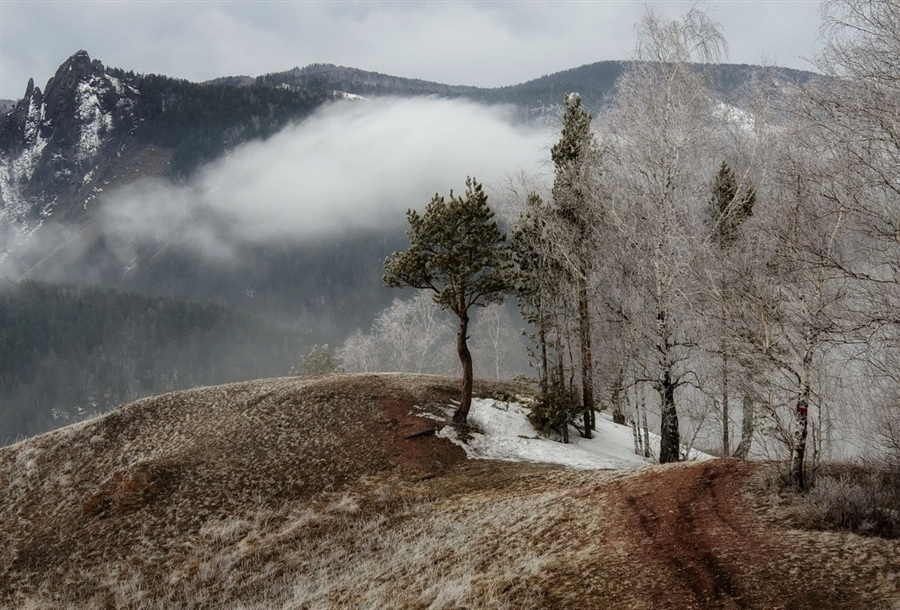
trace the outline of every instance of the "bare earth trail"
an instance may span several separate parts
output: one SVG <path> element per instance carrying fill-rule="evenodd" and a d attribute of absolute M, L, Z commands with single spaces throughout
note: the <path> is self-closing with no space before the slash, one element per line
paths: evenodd
<path fill-rule="evenodd" d="M 643 583 L 646 597 L 659 600 L 656 607 L 677 608 L 767 609 L 900 607 L 900 596 L 879 599 L 874 590 L 876 582 L 893 576 L 895 584 L 900 576 L 900 556 L 894 566 L 884 565 L 883 572 L 864 576 L 856 566 L 843 564 L 845 552 L 855 544 L 900 548 L 896 543 L 860 538 L 852 535 L 789 530 L 786 522 L 774 528 L 761 517 L 759 503 L 753 501 L 749 490 L 759 485 L 760 465 L 734 460 L 712 460 L 707 462 L 658 467 L 638 476 L 612 484 L 623 492 L 610 491 L 618 500 L 617 513 L 631 532 L 629 539 L 637 560 L 654 577 Z M 817 549 L 820 536 L 838 544 Z"/>

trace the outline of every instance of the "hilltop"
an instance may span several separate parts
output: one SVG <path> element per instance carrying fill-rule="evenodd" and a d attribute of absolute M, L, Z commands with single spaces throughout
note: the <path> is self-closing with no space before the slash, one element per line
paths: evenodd
<path fill-rule="evenodd" d="M 112 413 L 0 449 L 0 549 L 0 605 L 4 608 L 96 607 L 293 608 L 895 608 L 900 601 L 899 542 L 798 529 L 784 500 L 768 487 L 765 467 L 745 462 L 722 460 L 616 470 L 576 470 L 545 464 L 467 458 L 464 450 L 446 439 L 446 409 L 458 392 L 456 379 L 399 374 L 272 379 L 170 393 L 129 404 Z M 477 395 L 505 399 L 510 386 L 479 384 Z"/>

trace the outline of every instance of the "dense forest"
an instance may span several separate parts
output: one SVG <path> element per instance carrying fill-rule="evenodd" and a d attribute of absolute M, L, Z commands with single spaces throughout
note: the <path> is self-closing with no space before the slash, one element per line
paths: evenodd
<path fill-rule="evenodd" d="M 134 137 L 144 139 L 155 145 L 175 149 L 168 171 L 175 178 L 187 176 L 201 165 L 221 156 L 225 151 L 243 142 L 268 137 L 276 133 L 292 120 L 299 120 L 309 115 L 325 101 L 331 98 L 330 94 L 314 90 L 254 85 L 238 88 L 217 84 L 199 84 L 154 74 L 139 75 L 110 67 L 107 73 L 132 85 L 140 92 L 141 103 L 135 108 L 136 128 L 133 133 Z"/>
<path fill-rule="evenodd" d="M 0 441 L 4 444 L 111 409 L 140 397 L 183 388 L 288 374 L 291 368 L 312 343 L 312 336 L 214 305 L 198 305 L 170 299 L 142 296 L 103 289 L 53 285 L 29 281 L 14 283 L 4 281 L 0 287 L 0 352 L 3 361 L 0 376 Z"/>

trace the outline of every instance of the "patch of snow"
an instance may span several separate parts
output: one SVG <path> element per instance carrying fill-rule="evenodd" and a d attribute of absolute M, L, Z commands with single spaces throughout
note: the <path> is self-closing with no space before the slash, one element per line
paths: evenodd
<path fill-rule="evenodd" d="M 369 99 L 363 96 L 342 91 L 335 90 L 332 94 L 336 97 L 349 100 L 366 100 Z"/>
<path fill-rule="evenodd" d="M 527 418 L 529 409 L 516 401 L 508 403 L 490 399 L 473 399 L 468 421 L 481 429 L 482 433 L 472 432 L 469 439 L 465 442 L 459 438 L 456 429 L 446 425 L 435 434 L 462 447 L 470 459 L 493 459 L 555 464 L 581 470 L 604 469 L 622 469 L 651 465 L 653 461 L 635 454 L 632 430 L 629 426 L 614 424 L 610 412 L 597 412 L 596 429 L 593 439 L 583 439 L 574 428 L 570 428 L 570 442 L 566 444 L 539 435 Z M 711 455 L 692 449 L 687 456 L 690 461 L 712 459 Z M 651 442 L 658 445 L 659 437 L 650 433 Z M 446 420 L 452 415 L 453 408 L 447 407 Z M 431 414 L 419 413 L 420 416 L 434 418 Z"/>
<path fill-rule="evenodd" d="M 95 156 L 104 142 L 103 136 L 113 129 L 113 119 L 112 114 L 103 110 L 99 95 L 100 79 L 95 77 L 88 82 L 82 82 L 77 85 L 76 92 L 77 107 L 74 115 L 83 124 L 75 157 L 79 161 L 90 160 Z"/>
<path fill-rule="evenodd" d="M 0 224 L 20 223 L 31 211 L 34 206 L 33 202 L 27 200 L 22 194 L 21 189 L 32 176 L 38 162 L 47 144 L 47 140 L 41 136 L 40 125 L 43 118 L 43 107 L 36 104 L 32 99 L 25 117 L 24 137 L 26 146 L 18 156 L 12 159 L 0 158 L 0 193 L 2 193 L 2 209 L 0 209 Z M 29 230 L 26 226 L 25 231 Z"/>
<path fill-rule="evenodd" d="M 32 175 L 47 142 L 40 134 L 38 130 L 25 131 L 32 134 L 35 139 L 22 152 L 19 156 L 11 160 L 5 157 L 0 157 L 0 204 L 0 226 L 15 226 L 13 238 L 5 241 L 0 249 L 0 262 L 4 261 L 10 253 L 26 242 L 44 224 L 42 219 L 35 221 L 31 212 L 40 203 L 27 199 L 21 191 Z"/>
<path fill-rule="evenodd" d="M 111 84 L 115 90 L 118 96 L 122 96 L 125 90 L 124 86 L 121 81 L 117 78 L 112 76 L 107 75 L 106 78 Z"/>
<path fill-rule="evenodd" d="M 470 458 L 477 458 L 557 464 L 581 470 L 598 469 L 619 469 L 647 465 L 653 462 L 634 453 L 632 430 L 628 427 L 615 424 L 602 411 L 597 418 L 597 429 L 592 439 L 581 438 L 575 430 L 571 431 L 569 445 L 540 436 L 531 425 L 527 418 L 528 408 L 518 403 L 507 403 L 489 399 L 473 399 L 468 420 L 482 429 L 483 433 L 472 433 L 468 442 L 461 442 L 452 426 L 446 426 L 436 434 L 460 445 Z"/>
<path fill-rule="evenodd" d="M 754 128 L 755 124 L 753 116 L 741 108 L 721 102 L 716 103 L 716 112 L 719 118 L 735 125 L 748 132 L 752 132 Z"/>

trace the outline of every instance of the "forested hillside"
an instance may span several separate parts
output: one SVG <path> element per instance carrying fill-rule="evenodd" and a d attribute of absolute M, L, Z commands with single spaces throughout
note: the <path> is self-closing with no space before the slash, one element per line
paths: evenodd
<path fill-rule="evenodd" d="M 185 388 L 286 374 L 313 341 L 314 337 L 214 305 L 200 305 L 95 288 L 79 288 L 26 281 L 16 284 L 4 281 L 0 293 L 0 353 L 3 359 L 0 374 L 0 441 L 4 444 L 116 407 L 139 397 Z"/>
<path fill-rule="evenodd" d="M 155 74 L 139 75 L 119 69 L 108 69 L 107 73 L 135 87 L 141 93 L 141 104 L 135 108 L 136 127 L 132 137 L 174 150 L 169 170 L 172 177 L 185 177 L 204 163 L 221 156 L 225 151 L 243 142 L 267 137 L 279 131 L 291 120 L 298 120 L 308 115 L 324 102 L 332 98 L 330 92 L 312 89 L 297 89 L 273 87 L 257 84 L 238 88 L 214 84 L 199 84 Z"/>

